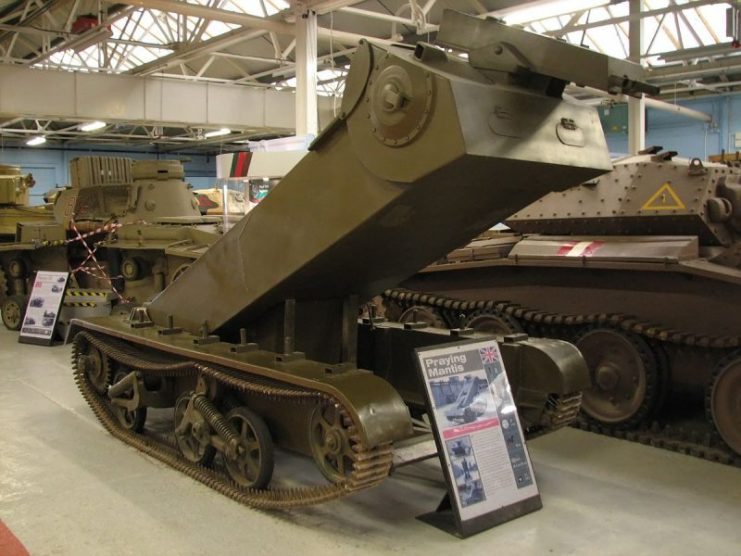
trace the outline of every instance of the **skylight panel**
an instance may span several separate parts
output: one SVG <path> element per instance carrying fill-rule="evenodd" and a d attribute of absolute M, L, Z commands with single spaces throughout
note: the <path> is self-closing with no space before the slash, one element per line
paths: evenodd
<path fill-rule="evenodd" d="M 703 17 L 718 39 L 718 42 L 714 38 L 711 44 L 715 44 L 719 42 L 731 41 L 726 37 L 725 16 L 728 5 L 726 4 L 714 4 L 699 7 L 697 10 Z"/>
<path fill-rule="evenodd" d="M 700 38 L 704 45 L 716 44 L 715 40 L 704 24 L 695 10 L 685 10 L 684 13 L 694 31 Z"/>
<path fill-rule="evenodd" d="M 609 25 L 590 29 L 587 34 L 589 36 L 585 39 L 585 43 L 590 44 L 594 47 L 597 43 L 603 52 L 608 55 L 619 58 L 625 58 L 625 54 L 627 46 L 623 41 L 622 33 L 613 25 Z M 577 35 L 577 42 L 582 35 L 579 31 L 569 35 Z"/>
<path fill-rule="evenodd" d="M 541 20 L 538 23 L 542 25 L 543 28 L 547 31 L 553 31 L 561 29 L 564 26 L 560 22 L 558 18 L 552 17 L 547 19 Z"/>
<path fill-rule="evenodd" d="M 224 5 L 224 9 L 230 9 L 241 12 L 262 17 L 265 15 L 260 0 L 228 0 Z M 288 3 L 282 0 L 264 0 L 264 5 L 268 16 L 272 15 L 280 11 L 289 8 Z"/>
<path fill-rule="evenodd" d="M 221 35 L 230 31 L 237 28 L 237 25 L 233 25 L 218 21 L 212 21 L 207 24 L 207 26 L 203 36 L 204 39 L 211 38 Z"/>

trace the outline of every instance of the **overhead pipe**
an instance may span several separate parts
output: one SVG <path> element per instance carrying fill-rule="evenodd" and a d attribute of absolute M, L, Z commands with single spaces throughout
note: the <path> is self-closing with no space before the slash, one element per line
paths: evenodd
<path fill-rule="evenodd" d="M 647 107 L 651 107 L 656 109 L 677 114 L 708 123 L 713 123 L 713 119 L 712 115 L 698 110 L 670 103 L 657 99 L 645 97 L 645 103 Z M 579 91 L 584 91 L 602 98 L 607 98 L 613 101 L 623 103 L 627 103 L 629 97 L 623 94 L 613 95 L 591 87 L 575 87 L 568 89 L 572 92 Z M 595 101 L 591 103 L 597 104 Z"/>
<path fill-rule="evenodd" d="M 699 120 L 709 124 L 714 122 L 712 115 L 707 113 L 683 106 L 670 103 L 658 99 L 646 98 L 645 101 L 647 107 L 651 107 L 659 110 L 676 113 L 690 118 Z"/>

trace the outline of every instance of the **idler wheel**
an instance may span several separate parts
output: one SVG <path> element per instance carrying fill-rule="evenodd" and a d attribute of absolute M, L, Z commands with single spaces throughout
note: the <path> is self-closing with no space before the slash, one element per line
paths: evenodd
<path fill-rule="evenodd" d="M 130 281 L 138 280 L 141 277 L 142 273 L 141 265 L 137 259 L 132 257 L 127 257 L 122 261 L 121 266 L 121 273 L 125 280 Z"/>
<path fill-rule="evenodd" d="M 190 404 L 193 392 L 187 392 L 178 397 L 174 409 L 175 438 L 179 449 L 183 456 L 190 461 L 201 465 L 208 466 L 212 463 L 216 451 L 210 442 L 211 430 L 204 417 Z"/>
<path fill-rule="evenodd" d="M 741 352 L 736 352 L 721 360 L 715 368 L 714 377 L 709 388 L 706 398 L 706 407 L 711 420 L 724 442 L 737 454 L 741 456 Z"/>
<path fill-rule="evenodd" d="M 352 473 L 355 455 L 352 444 L 349 419 L 339 407 L 333 404 L 326 404 L 317 408 L 312 415 L 310 422 L 309 438 L 313 456 L 322 474 L 332 482 L 341 482 Z"/>
<path fill-rule="evenodd" d="M 226 419 L 237 433 L 239 441 L 234 454 L 224 453 L 224 462 L 230 476 L 240 487 L 260 489 L 265 488 L 270 482 L 274 467 L 274 457 L 273 444 L 269 430 L 263 419 L 252 411 L 244 407 L 238 407 L 227 412 Z"/>
<path fill-rule="evenodd" d="M 404 323 L 420 322 L 436 328 L 445 328 L 446 326 L 443 318 L 436 310 L 423 306 L 413 306 L 403 311 L 399 318 L 399 322 Z"/>
<path fill-rule="evenodd" d="M 523 329 L 518 321 L 506 314 L 495 311 L 476 311 L 467 317 L 463 324 L 463 328 L 470 328 L 478 332 L 494 335 L 507 335 L 511 334 L 522 333 Z"/>
<path fill-rule="evenodd" d="M 596 328 L 588 330 L 577 339 L 576 345 L 584 357 L 591 374 L 592 388 L 584 392 L 582 400 L 582 409 L 589 418 L 601 424 L 617 428 L 633 428 L 646 419 L 656 407 L 659 395 L 659 372 L 656 360 L 647 343 L 638 336 L 608 328 Z"/>
<path fill-rule="evenodd" d="M 77 360 L 77 365 L 85 374 L 92 387 L 100 394 L 105 394 L 111 381 L 112 376 L 111 363 L 109 357 L 103 353 L 97 348 L 88 343 L 79 354 Z"/>
<path fill-rule="evenodd" d="M 25 314 L 27 302 L 27 296 L 21 295 L 11 295 L 4 301 L 0 310 L 2 314 L 2 320 L 4 325 L 8 330 L 17 331 L 21 328 Z"/>
<path fill-rule="evenodd" d="M 122 427 L 130 431 L 139 433 L 143 431 L 147 415 L 147 408 L 143 407 L 131 410 L 115 404 L 111 404 L 112 410 Z M 112 383 L 114 384 L 125 378 L 129 372 L 122 370 L 117 372 Z"/>

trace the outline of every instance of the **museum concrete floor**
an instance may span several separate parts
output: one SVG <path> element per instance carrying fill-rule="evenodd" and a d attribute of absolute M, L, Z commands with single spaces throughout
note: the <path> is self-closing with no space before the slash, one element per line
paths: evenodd
<path fill-rule="evenodd" d="M 17 334 L 0 331 L 0 518 L 33 555 L 64 555 L 269 554 L 332 555 L 394 553 L 434 555 L 458 553 L 473 556 L 505 551 L 509 554 L 609 554 L 734 555 L 741 554 L 741 470 L 657 449 L 569 429 L 532 441 L 530 450 L 545 508 L 462 542 L 415 519 L 417 515 L 432 510 L 443 494 L 442 474 L 436 461 L 404 468 L 378 488 L 341 501 L 312 508 L 270 513 L 246 508 L 120 443 L 103 430 L 78 394 L 70 374 L 68 347 L 45 348 L 17 344 Z M 285 455 L 275 471 L 314 476 L 310 460 Z"/>

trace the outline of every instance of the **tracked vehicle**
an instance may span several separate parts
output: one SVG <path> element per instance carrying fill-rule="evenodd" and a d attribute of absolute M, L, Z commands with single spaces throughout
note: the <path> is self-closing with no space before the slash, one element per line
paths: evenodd
<path fill-rule="evenodd" d="M 65 325 L 71 315 L 86 316 L 111 312 L 111 303 L 119 301 L 145 301 L 175 279 L 222 234 L 223 228 L 220 218 L 201 216 L 196 199 L 185 180 L 182 164 L 174 160 L 134 160 L 118 157 L 81 157 L 70 161 L 71 186 L 58 192 L 52 211 L 44 211 L 45 219 L 19 222 L 8 242 L 0 244 L 0 286 L 3 273 L 9 277 L 4 290 L 0 290 L 4 325 L 11 330 L 19 330 L 35 270 L 73 271 L 75 288 L 61 315 L 61 324 Z"/>
<path fill-rule="evenodd" d="M 339 117 L 317 138 L 310 150 L 274 191 L 148 305 L 135 308 L 127 318 L 82 319 L 72 322 L 73 364 L 79 389 L 105 427 L 117 437 L 241 502 L 264 508 L 278 508 L 322 502 L 379 484 L 391 470 L 393 443 L 413 435 L 411 415 L 425 408 L 413 361 L 413 348 L 455 340 L 447 330 L 358 319 L 359 305 L 548 191 L 596 176 L 612 168 L 595 110 L 561 100 L 564 84 L 571 80 L 613 91 L 642 92 L 639 67 L 497 23 L 447 11 L 437 38 L 444 46 L 468 52 L 468 61 L 427 43 L 411 48 L 361 43 L 353 59 Z M 513 336 L 502 340 L 503 355 L 524 428 L 531 432 L 547 432 L 571 422 L 578 410 L 580 391 L 588 385 L 587 369 L 577 350 L 567 342 Z M 267 488 L 272 475 L 274 445 L 312 457 L 331 484 Z M 175 444 L 147 431 L 147 411 L 171 407 Z M 544 53 L 564 52 L 580 61 L 566 71 L 548 63 Z M 494 184 L 490 175 L 508 177 Z"/>
<path fill-rule="evenodd" d="M 52 216 L 50 211 L 45 207 L 32 207 L 28 205 L 29 189 L 33 187 L 35 183 L 31 174 L 23 175 L 19 167 L 7 165 L 0 165 L 0 306 L 21 287 L 25 288 L 22 263 L 9 245 L 13 243 L 16 238 L 19 227 L 37 222 L 49 221 Z M 22 311 L 20 307 L 10 306 L 8 311 L 9 323 L 20 317 Z M 2 318 L 5 322 L 5 313 Z"/>
<path fill-rule="evenodd" d="M 597 430 L 738 463 L 741 459 L 741 315 L 736 309 L 741 301 L 741 169 L 675 157 L 676 153 L 652 151 L 617 161 L 611 173 L 562 193 L 551 193 L 505 220 L 515 233 L 490 233 L 455 251 L 402 284 L 402 289 L 387 292 L 387 302 L 399 320 L 425 320 L 440 326 L 461 326 L 498 333 L 526 332 L 532 335 L 570 339 L 580 348 L 589 366 L 594 387 L 583 395 L 583 412 Z M 695 409 L 701 409 L 704 402 L 709 420 L 732 452 L 728 452 L 698 420 Z"/>
<path fill-rule="evenodd" d="M 84 225 L 85 229 L 98 227 L 102 224 L 114 222 L 117 226 L 98 242 L 101 266 L 107 276 L 117 277 L 113 285 L 128 302 L 144 302 L 182 274 L 223 232 L 222 218 L 202 216 L 197 199 L 184 179 L 183 165 L 177 160 L 142 160 L 131 163 L 131 178 L 129 182 L 82 188 L 76 202 L 75 219 L 78 226 Z M 99 287 L 111 287 L 103 281 Z"/>

